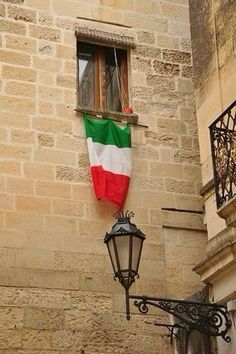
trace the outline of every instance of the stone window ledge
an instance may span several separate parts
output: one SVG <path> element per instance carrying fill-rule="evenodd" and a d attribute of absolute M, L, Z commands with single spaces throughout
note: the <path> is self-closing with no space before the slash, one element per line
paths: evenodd
<path fill-rule="evenodd" d="M 217 210 L 217 214 L 222 218 L 225 219 L 226 225 L 236 227 L 236 196 L 235 196 L 232 198 L 226 203 Z"/>
<path fill-rule="evenodd" d="M 102 117 L 109 119 L 110 118 L 119 122 L 124 122 L 124 121 L 133 125 L 138 125 L 138 115 L 133 113 L 129 114 L 121 112 L 106 111 L 98 110 L 91 110 L 80 107 L 78 107 L 74 109 L 76 110 L 74 111 L 82 113 L 87 113 L 93 116 Z"/>

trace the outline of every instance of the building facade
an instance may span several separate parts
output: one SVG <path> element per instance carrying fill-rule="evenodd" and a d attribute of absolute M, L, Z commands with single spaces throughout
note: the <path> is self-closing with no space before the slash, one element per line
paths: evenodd
<path fill-rule="evenodd" d="M 105 200 L 97 202 L 92 188 L 82 114 L 83 109 L 91 115 L 104 115 L 134 123 L 138 122 L 149 127 L 132 126 L 133 170 L 125 209 L 134 210 L 134 221 L 146 235 L 140 267 L 140 278 L 132 285 L 131 293 L 182 298 L 188 297 L 203 287 L 200 276 L 191 270 L 206 259 L 207 232 L 203 222 L 201 172 L 192 78 L 192 64 L 188 0 L 143 1 L 135 0 L 2 0 L 0 4 L 0 137 L 1 141 L 0 172 L 0 253 L 0 354 L 11 354 L 112 354 L 170 354 L 177 350 L 170 345 L 165 328 L 148 325 L 145 321 L 170 322 L 170 317 L 161 311 L 151 311 L 149 316 L 144 318 L 132 309 L 131 321 L 127 322 L 124 313 L 124 296 L 122 287 L 113 281 L 111 265 L 103 241 L 105 233 L 110 230 L 115 205 Z M 104 92 L 104 77 L 111 72 L 116 58 L 111 53 L 115 46 L 121 63 L 125 50 L 125 67 L 120 64 L 121 80 L 120 96 L 125 103 L 123 108 L 131 108 L 135 114 L 114 112 L 111 97 L 118 92 L 112 78 L 108 97 Z M 209 117 L 209 122 L 221 111 L 214 105 L 215 110 Z M 84 81 L 78 76 L 85 62 Z M 95 88 L 91 104 L 91 87 Z M 216 295 L 215 301 L 226 298 Z M 200 144 L 206 142 L 204 135 Z M 202 184 L 209 181 L 207 176 Z M 225 227 L 221 221 L 221 231 Z M 81 107 L 81 101 L 87 108 Z"/>
<path fill-rule="evenodd" d="M 235 100 L 236 68 L 235 45 L 235 30 L 234 25 L 236 18 L 236 1 L 222 1 L 212 0 L 207 2 L 195 1 L 190 1 L 190 17 L 192 41 L 195 93 L 203 184 L 202 192 L 205 208 L 205 220 L 208 232 L 207 251 L 207 258 L 195 268 L 203 281 L 211 285 L 211 298 L 219 302 L 226 303 L 230 312 L 232 321 L 231 336 L 232 341 L 228 344 L 218 340 L 218 347 L 219 353 L 234 353 L 236 349 L 235 334 L 235 301 L 236 279 L 235 256 L 235 242 L 236 238 L 235 227 L 235 119 L 236 104 Z"/>

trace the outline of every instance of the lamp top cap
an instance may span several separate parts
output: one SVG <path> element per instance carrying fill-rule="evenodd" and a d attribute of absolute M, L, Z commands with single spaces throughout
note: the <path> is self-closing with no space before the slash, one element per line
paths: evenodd
<path fill-rule="evenodd" d="M 119 221 L 124 220 L 128 220 L 126 219 L 130 220 L 132 216 L 133 217 L 134 216 L 134 212 L 132 211 L 127 210 L 125 213 L 123 210 L 121 210 L 119 211 L 114 213 L 113 216 L 113 217 Z"/>

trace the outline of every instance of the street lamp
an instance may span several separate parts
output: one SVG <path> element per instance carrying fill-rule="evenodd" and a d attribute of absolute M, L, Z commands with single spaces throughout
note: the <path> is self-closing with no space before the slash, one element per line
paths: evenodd
<path fill-rule="evenodd" d="M 125 288 L 126 300 L 126 318 L 130 320 L 129 299 L 128 293 L 130 287 L 135 280 L 136 275 L 138 278 L 138 271 L 142 249 L 143 242 L 145 237 L 141 230 L 137 229 L 136 225 L 131 223 L 130 219 L 135 213 L 127 211 L 124 215 L 123 210 L 118 212 L 113 215 L 118 221 L 114 224 L 110 233 L 106 233 L 104 241 L 107 245 L 108 250 L 112 265 L 114 273 L 114 277 L 119 279 L 120 283 Z"/>
<path fill-rule="evenodd" d="M 186 344 L 191 332 L 195 330 L 209 336 L 221 336 L 226 342 L 230 342 L 231 340 L 227 333 L 231 326 L 231 322 L 229 318 L 226 306 L 218 303 L 207 303 L 167 298 L 152 297 L 144 295 L 129 295 L 129 288 L 138 276 L 138 271 L 141 255 L 143 243 L 145 236 L 140 229 L 137 228 L 135 224 L 131 223 L 130 219 L 134 216 L 134 212 L 125 212 L 121 211 L 113 215 L 118 221 L 113 225 L 110 233 L 106 233 L 104 241 L 107 245 L 114 273 L 114 278 L 118 278 L 125 290 L 126 306 L 126 318 L 130 320 L 130 312 L 129 299 L 134 300 L 134 304 L 138 309 L 140 313 L 146 314 L 151 306 L 161 309 L 177 318 L 179 322 L 172 325 L 163 325 L 171 331 L 171 340 L 176 333 L 175 329 L 179 330 L 180 328 L 186 331 Z"/>

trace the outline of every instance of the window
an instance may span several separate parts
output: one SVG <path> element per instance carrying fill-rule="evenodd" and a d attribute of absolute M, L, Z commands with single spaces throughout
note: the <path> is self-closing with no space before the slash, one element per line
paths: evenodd
<path fill-rule="evenodd" d="M 87 42 L 78 41 L 77 51 L 78 65 L 78 104 L 80 108 L 92 110 L 107 111 L 122 112 L 125 108 L 129 106 L 128 87 L 127 53 L 126 49 L 121 49 L 86 43 Z"/>

